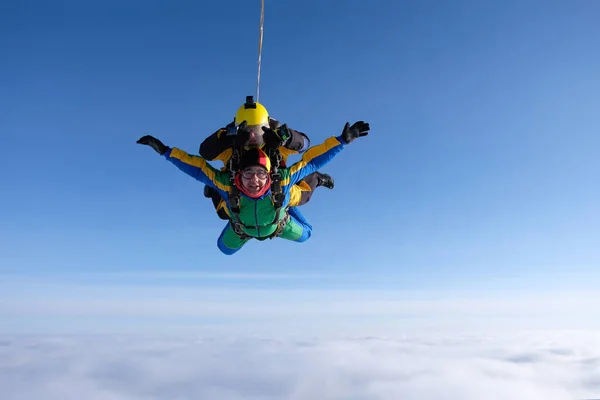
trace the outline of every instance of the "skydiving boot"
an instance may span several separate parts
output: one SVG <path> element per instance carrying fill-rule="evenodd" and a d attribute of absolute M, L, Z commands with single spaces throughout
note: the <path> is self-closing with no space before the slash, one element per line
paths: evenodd
<path fill-rule="evenodd" d="M 334 181 L 332 177 L 330 175 L 317 172 L 318 179 L 318 183 L 316 187 L 323 186 L 327 188 L 332 189 L 334 188 Z"/>

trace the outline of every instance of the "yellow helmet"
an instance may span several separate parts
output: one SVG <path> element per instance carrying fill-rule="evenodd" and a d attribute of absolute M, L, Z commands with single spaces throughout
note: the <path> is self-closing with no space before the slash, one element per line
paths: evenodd
<path fill-rule="evenodd" d="M 249 126 L 268 124 L 269 120 L 268 112 L 265 107 L 261 104 L 254 101 L 252 96 L 246 96 L 246 100 L 245 104 L 240 107 L 237 111 L 235 117 L 235 122 L 237 126 L 245 120 L 247 124 Z"/>

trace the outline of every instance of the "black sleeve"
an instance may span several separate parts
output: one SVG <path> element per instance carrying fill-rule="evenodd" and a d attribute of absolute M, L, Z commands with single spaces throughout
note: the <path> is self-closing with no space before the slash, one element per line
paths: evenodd
<path fill-rule="evenodd" d="M 284 147 L 298 152 L 303 152 L 307 150 L 310 146 L 310 140 L 307 135 L 299 131 L 289 128 L 291 135 L 291 137 L 288 142 Z M 270 117 L 269 122 L 271 129 L 275 129 L 281 126 L 280 122 L 274 118 Z"/>
<path fill-rule="evenodd" d="M 232 137 L 225 135 L 226 131 L 223 127 L 208 137 L 200 144 L 199 151 L 200 156 L 210 161 L 214 160 L 224 151 L 232 147 Z"/>
<path fill-rule="evenodd" d="M 287 148 L 299 152 L 303 152 L 307 150 L 310 146 L 310 140 L 307 135 L 299 131 L 290 128 L 291 137 L 289 141 L 285 146 Z"/>

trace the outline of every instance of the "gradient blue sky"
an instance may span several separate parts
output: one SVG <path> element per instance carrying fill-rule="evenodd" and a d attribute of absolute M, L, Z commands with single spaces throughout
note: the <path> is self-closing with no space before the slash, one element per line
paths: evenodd
<path fill-rule="evenodd" d="M 260 0 L 204 2 L 174 1 L 43 2 L 39 1 L 4 2 L 0 8 L 0 118 L 2 195 L 0 199 L 0 297 L 5 309 L 17 309 L 34 294 L 40 304 L 70 291 L 62 285 L 105 285 L 97 296 L 110 298 L 113 290 L 134 287 L 186 286 L 188 290 L 226 290 L 245 300 L 238 290 L 301 290 L 374 292 L 501 290 L 593 290 L 599 285 L 600 123 L 600 3 L 589 1 L 451 1 L 266 1 L 260 100 L 274 117 L 310 135 L 314 145 L 340 132 L 346 121 L 367 120 L 372 134 L 355 142 L 322 170 L 336 178 L 335 190 L 320 188 L 302 211 L 314 227 L 313 237 L 303 245 L 284 241 L 251 242 L 234 257 L 223 256 L 215 244 L 223 225 L 202 193 L 203 186 L 134 141 L 148 132 L 170 145 L 195 153 L 202 139 L 230 121 L 247 94 L 255 94 Z M 274 293 L 266 302 L 281 299 Z"/>

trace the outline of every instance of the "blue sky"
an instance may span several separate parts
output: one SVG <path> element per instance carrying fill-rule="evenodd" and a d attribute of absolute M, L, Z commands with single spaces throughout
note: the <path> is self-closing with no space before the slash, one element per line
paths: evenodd
<path fill-rule="evenodd" d="M 278 240 L 251 243 L 233 257 L 223 256 L 215 244 L 223 225 L 202 193 L 203 185 L 184 175 L 149 149 L 134 142 L 148 132 L 165 143 L 195 153 L 202 139 L 230 121 L 246 95 L 255 94 L 260 1 L 222 2 L 15 2 L 1 5 L 0 20 L 0 129 L 4 150 L 0 165 L 3 187 L 0 202 L 0 297 L 5 309 L 17 309 L 27 301 L 62 298 L 72 302 L 83 301 L 89 291 L 66 297 L 73 287 L 93 285 L 104 298 L 130 287 L 161 288 L 224 291 L 243 299 L 247 289 L 266 291 L 265 303 L 280 300 L 281 292 L 318 291 L 326 300 L 328 291 L 405 293 L 454 290 L 457 296 L 474 290 L 521 291 L 596 289 L 600 275 L 598 160 L 600 116 L 600 54 L 600 5 L 594 2 L 440 2 L 337 1 L 266 2 L 260 99 L 272 116 L 309 135 L 314 145 L 340 132 L 346 121 L 367 120 L 372 134 L 355 142 L 323 169 L 337 181 L 334 191 L 320 188 L 302 211 L 314 227 L 313 237 L 303 245 Z M 201 275 L 164 279 L 159 273 L 191 273 Z M 14 319 L 10 328 L 19 329 L 22 319 Z"/>

